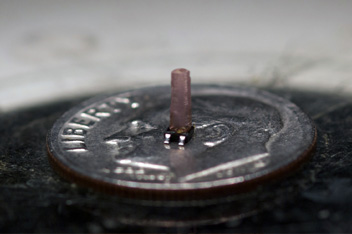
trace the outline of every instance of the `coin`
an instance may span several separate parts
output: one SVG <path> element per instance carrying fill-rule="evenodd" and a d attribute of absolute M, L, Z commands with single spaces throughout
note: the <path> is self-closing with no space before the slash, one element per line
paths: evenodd
<path fill-rule="evenodd" d="M 58 119 L 48 134 L 47 141 L 50 162 L 58 173 L 69 180 L 104 191 L 130 197 L 141 197 L 147 199 L 191 199 L 206 198 L 247 191 L 266 180 L 282 176 L 289 173 L 307 159 L 315 146 L 316 138 L 316 130 L 310 118 L 295 105 L 287 100 L 264 91 L 245 87 L 229 87 L 205 85 L 192 85 L 192 116 L 195 129 L 193 138 L 184 148 L 175 144 L 167 145 L 163 144 L 164 133 L 169 123 L 170 87 L 154 87 L 135 90 L 97 97 L 87 101 L 71 109 Z"/>

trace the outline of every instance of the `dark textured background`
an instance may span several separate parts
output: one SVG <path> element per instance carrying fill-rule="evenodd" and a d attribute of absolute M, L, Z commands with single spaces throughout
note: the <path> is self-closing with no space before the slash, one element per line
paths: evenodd
<path fill-rule="evenodd" d="M 45 146 L 45 138 L 54 121 L 65 111 L 83 99 L 61 102 L 16 111 L 0 115 L 0 231 L 5 232 L 159 232 L 163 231 L 202 232 L 352 232 L 352 164 L 352 105 L 351 98 L 310 92 L 281 90 L 270 90 L 294 102 L 310 115 L 316 124 L 318 132 L 317 149 L 311 160 L 292 176 L 260 187 L 251 193 L 233 197 L 231 201 L 221 200 L 214 204 L 154 204 L 132 201 L 98 193 L 63 180 L 52 170 L 48 163 Z"/>

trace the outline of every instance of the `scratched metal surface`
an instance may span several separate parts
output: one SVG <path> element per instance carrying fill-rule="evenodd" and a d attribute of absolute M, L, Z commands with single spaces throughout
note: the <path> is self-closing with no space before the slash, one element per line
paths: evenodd
<path fill-rule="evenodd" d="M 88 189 L 81 188 L 60 178 L 50 167 L 47 158 L 45 146 L 45 136 L 52 124 L 61 114 L 81 100 L 73 100 L 69 102 L 60 102 L 7 113 L 1 116 L 0 143 L 0 230 L 4 232 L 155 232 L 163 231 L 200 232 L 331 232 L 352 232 L 351 217 L 352 207 L 350 198 L 352 181 L 351 179 L 352 105 L 350 97 L 339 97 L 318 93 L 282 90 L 273 90 L 277 94 L 287 98 L 298 105 L 314 119 L 318 130 L 317 150 L 312 159 L 298 172 L 283 181 L 278 181 L 262 187 L 258 190 L 231 201 L 192 206 L 184 205 L 179 206 L 142 203 L 138 204 L 115 197 L 97 193 Z M 180 227 L 169 228 L 176 225 Z"/>

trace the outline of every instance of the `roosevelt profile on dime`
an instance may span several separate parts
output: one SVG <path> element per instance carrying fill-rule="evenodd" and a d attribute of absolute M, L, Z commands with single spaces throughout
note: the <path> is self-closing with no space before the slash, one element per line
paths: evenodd
<path fill-rule="evenodd" d="M 62 175 L 76 182 L 102 190 L 129 196 L 140 196 L 151 199 L 157 198 L 166 199 L 198 197 L 211 197 L 220 192 L 241 192 L 244 187 L 251 188 L 261 183 L 266 179 L 274 178 L 286 174 L 301 165 L 308 157 L 314 148 L 316 140 L 316 130 L 309 117 L 290 101 L 260 90 L 243 87 L 230 87 L 210 85 L 193 85 L 192 90 L 192 118 L 195 129 L 193 138 L 182 148 L 176 142 L 164 145 L 164 131 L 169 122 L 170 89 L 166 87 L 156 87 L 133 90 L 91 99 L 71 109 L 56 121 L 47 138 L 49 158 L 54 168 Z"/>
<path fill-rule="evenodd" d="M 113 161 L 122 168 L 130 167 L 136 170 L 145 166 L 147 171 L 167 170 L 173 177 L 170 182 L 195 182 L 205 180 L 214 180 L 230 176 L 240 175 L 249 163 L 256 163 L 258 168 L 263 166 L 270 160 L 270 156 L 267 144 L 271 138 L 282 128 L 282 122 L 279 112 L 274 108 L 259 101 L 238 97 L 225 97 L 221 96 L 198 96 L 193 98 L 193 120 L 195 127 L 195 136 L 184 149 L 172 148 L 167 148 L 161 143 L 165 126 L 168 122 L 168 109 L 157 106 L 131 118 L 116 131 L 107 133 L 100 143 L 114 156 Z M 229 155 L 219 156 L 225 152 Z"/>

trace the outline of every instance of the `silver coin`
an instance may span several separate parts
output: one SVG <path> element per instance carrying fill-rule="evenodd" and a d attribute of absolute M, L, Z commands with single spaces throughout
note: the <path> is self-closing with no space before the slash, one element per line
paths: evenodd
<path fill-rule="evenodd" d="M 177 199 L 183 195 L 187 197 L 210 196 L 228 191 L 233 192 L 241 191 L 261 183 L 263 179 L 271 178 L 288 173 L 306 159 L 315 145 L 316 131 L 309 117 L 294 104 L 280 97 L 253 88 L 194 85 L 192 89 L 192 113 L 195 132 L 191 141 L 182 148 L 175 144 L 167 145 L 163 144 L 163 135 L 169 124 L 170 87 L 147 88 L 94 98 L 74 107 L 57 120 L 48 135 L 47 142 L 50 160 L 53 166 L 61 175 L 76 182 L 110 192 L 115 192 L 129 196 L 139 195 L 151 198 L 159 197 Z"/>

